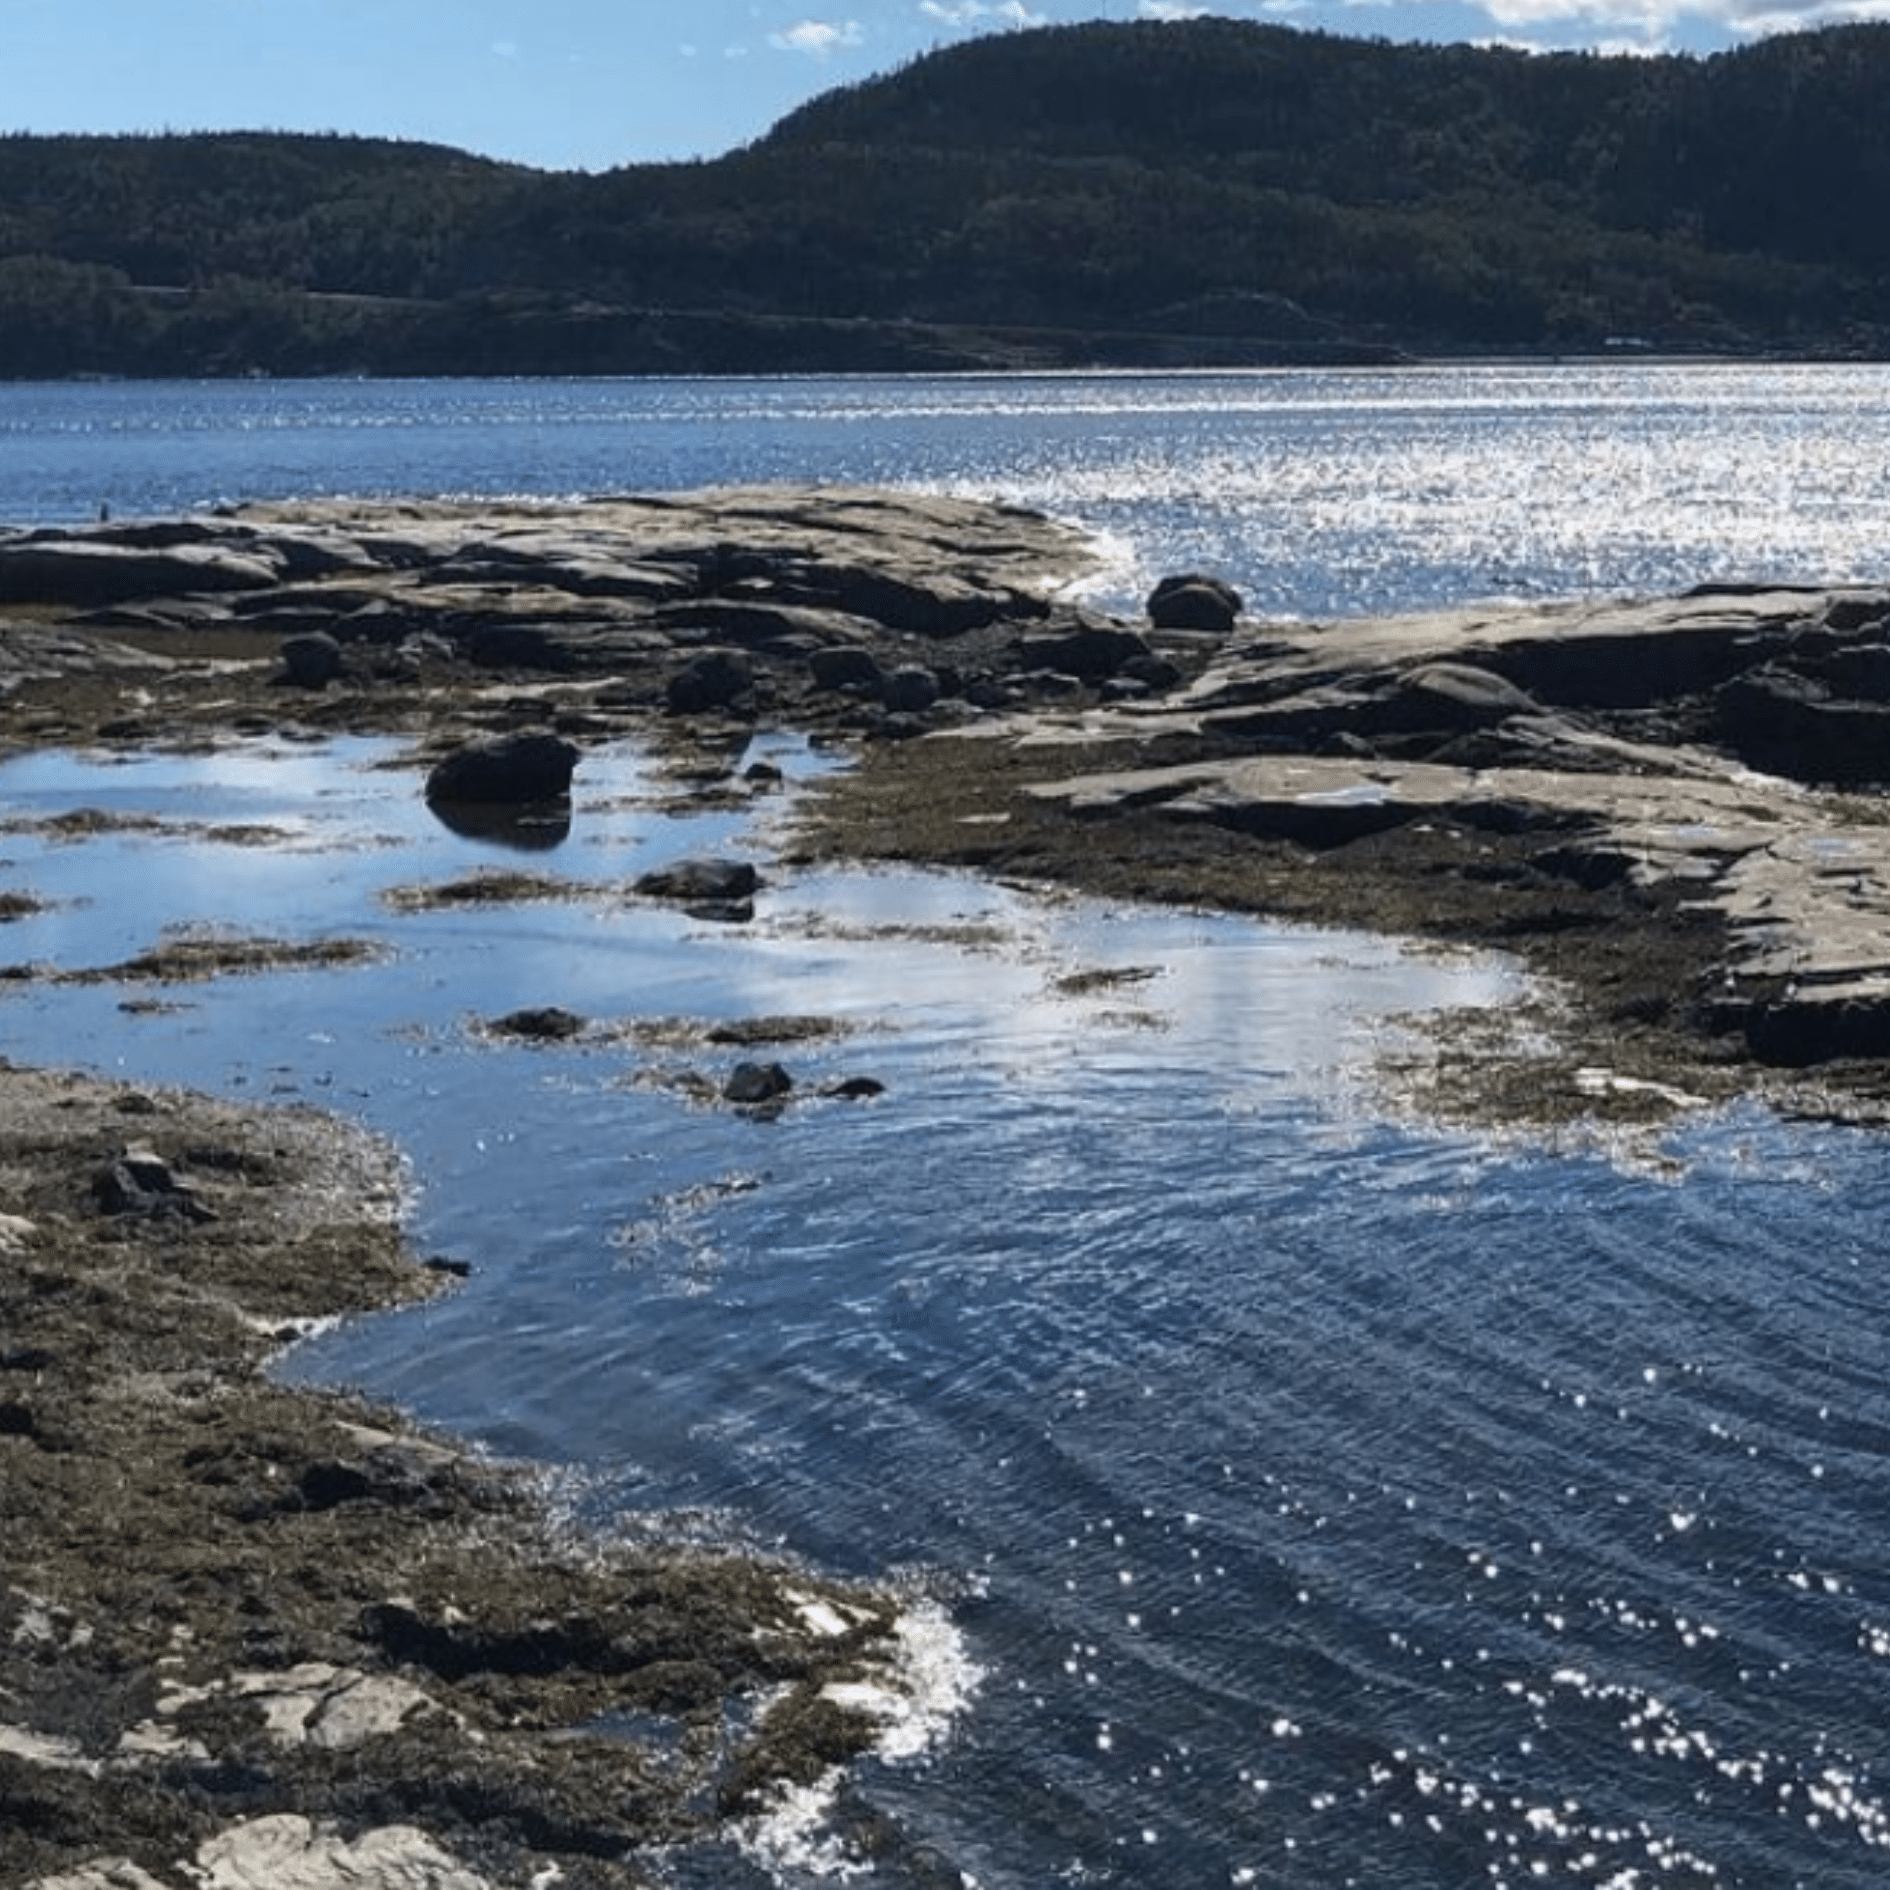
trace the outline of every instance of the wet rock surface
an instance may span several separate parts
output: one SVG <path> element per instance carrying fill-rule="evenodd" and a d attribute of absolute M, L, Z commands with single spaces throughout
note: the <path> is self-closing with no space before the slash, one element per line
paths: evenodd
<path fill-rule="evenodd" d="M 811 1784 L 873 1742 L 874 1699 L 898 1693 L 896 1600 L 748 1556 L 670 1544 L 657 1522 L 622 1544 L 566 1534 L 532 1480 L 354 1400 L 273 1385 L 264 1363 L 309 1323 L 451 1288 L 462 1267 L 418 1263 L 399 1241 L 397 1165 L 342 1123 L 0 1067 L 0 1887 L 165 1886 L 640 1884 L 654 1880 L 644 1860 L 750 1815 L 782 1787 Z M 0 743 L 214 746 L 233 733 L 403 730 L 440 817 L 529 849 L 568 824 L 567 790 L 587 742 L 646 730 L 704 796 L 768 793 L 732 767 L 756 715 L 876 724 L 884 691 L 836 696 L 812 660 L 830 650 L 870 647 L 900 706 L 922 726 L 966 675 L 1002 675 L 1012 643 L 1051 615 L 1050 591 L 1087 561 L 1070 533 L 1004 509 L 870 495 L 784 492 L 541 509 L 329 506 L 1 537 Z M 277 941 L 187 938 L 109 975 L 226 976 L 285 959 Z M 755 869 L 719 862 L 644 893 L 734 919 L 758 889 Z M 550 1002 L 490 1027 L 546 1046 L 581 1039 L 585 1020 Z M 794 1087 L 781 1066 L 756 1062 L 730 1104 L 763 1115 Z M 7 886 L 0 920 L 35 903 Z M 320 962 L 351 962 L 347 941 L 327 941 Z"/>
<path fill-rule="evenodd" d="M 282 1388 L 262 1376 L 266 1357 L 306 1322 L 431 1293 L 443 1280 L 403 1251 L 397 1229 L 400 1175 L 390 1152 L 316 1114 L 251 1109 L 0 1067 L 0 1179 L 10 1206 L 0 1264 L 0 1481 L 7 1525 L 0 1605 L 0 1884 L 523 1884 L 555 1862 L 567 1883 L 638 1883 L 637 1853 L 704 1833 L 790 1779 L 806 1782 L 868 1743 L 871 1724 L 820 1702 L 885 1666 L 893 1602 L 746 1558 L 566 1537 L 529 1480 L 350 1398 Z M 96 1176 L 127 1168 L 160 1199 L 190 1191 L 211 1213 L 127 1212 L 95 1188 Z M 608 1730 L 604 1716 L 634 1710 L 669 1732 L 647 1747 Z"/>
<path fill-rule="evenodd" d="M 1550 981 L 1533 1050 L 1462 1032 L 1431 1092 L 1485 1121 L 1658 1113 L 1743 1092 L 1869 1121 L 1890 1115 L 1890 873 L 1883 865 L 1890 755 L 1890 591 L 1721 589 L 1663 601 L 1476 610 L 1347 623 L 1257 623 L 1220 581 L 1190 574 L 1158 589 L 1143 621 L 1112 623 L 1067 598 L 1089 555 L 1069 530 L 1005 508 L 905 495 L 778 488 L 562 507 L 322 504 L 1 539 L 0 743 L 213 746 L 233 733 L 403 731 L 417 772 L 510 743 L 582 771 L 586 746 L 634 732 L 657 746 L 698 799 L 768 791 L 736 771 L 756 723 L 798 727 L 854 758 L 804 800 L 786 864 L 827 854 L 960 864 L 1127 897 L 1202 904 L 1512 950 Z M 886 1654 L 893 1603 L 752 1560 L 565 1538 L 528 1481 L 352 1400 L 274 1387 L 261 1366 L 303 1323 L 452 1286 L 401 1248 L 390 1159 L 339 1123 L 0 1067 L 0 1886 L 351 1883 L 621 1885 L 652 1880 L 638 1862 L 861 1749 L 871 1725 L 833 1704 Z M 747 866 L 637 889 L 732 922 L 766 889 Z M 764 1114 L 796 1093 L 789 1072 L 757 1053 L 703 1099 Z M 225 976 L 280 957 L 269 940 L 179 943 L 164 967 Z M 471 801 L 441 811 L 529 851 L 569 821 Z M 552 993 L 489 1028 L 548 1046 L 583 1041 L 588 1025 Z M 809 1020 L 779 1020 L 734 1050 L 801 1041 Z M 650 1742 L 597 1728 L 627 1711 L 666 1728 Z M 518 875 L 454 889 L 468 900 L 532 888 Z M 33 909 L 31 888 L 0 885 L 0 916 Z"/>
<path fill-rule="evenodd" d="M 1854 693 L 1888 679 L 1890 598 L 1876 592 L 1714 591 L 1655 603 L 1449 613 L 1375 626 L 1333 625 L 1220 649 L 1184 693 L 1146 711 L 1121 713 L 1140 750 L 1226 744 L 1237 752 L 1068 778 L 1039 790 L 1081 818 L 1130 808 L 1328 854 L 1363 840 L 1449 831 L 1499 847 L 1537 887 L 1637 899 L 1712 942 L 1701 963 L 1667 998 L 1696 1032 L 1769 1064 L 1799 1067 L 1890 1052 L 1890 878 L 1883 873 L 1890 704 Z"/>

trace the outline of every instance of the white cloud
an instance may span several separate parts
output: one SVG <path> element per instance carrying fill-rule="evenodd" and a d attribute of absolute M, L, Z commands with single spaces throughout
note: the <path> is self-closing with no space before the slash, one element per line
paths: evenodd
<path fill-rule="evenodd" d="M 769 35 L 769 44 L 778 50 L 802 54 L 818 59 L 825 59 L 840 50 L 864 44 L 865 30 L 858 21 L 832 22 L 809 19 Z"/>
<path fill-rule="evenodd" d="M 1169 22 L 1188 20 L 1204 17 L 1209 13 L 1208 7 L 1191 4 L 1186 0 L 1140 0 L 1139 17 L 1146 20 Z"/>
<path fill-rule="evenodd" d="M 955 30 L 983 29 L 987 24 L 1022 29 L 1050 24 L 1049 15 L 1033 12 L 1024 0 L 921 0 L 918 10 L 923 16 Z"/>
<path fill-rule="evenodd" d="M 1646 42 L 1666 43 L 1683 23 L 1701 25 L 1741 37 L 1754 38 L 1844 23 L 1890 20 L 1890 0 L 1480 0 L 1484 11 L 1501 26 L 1512 28 L 1570 25 L 1586 35 L 1632 32 Z"/>
<path fill-rule="evenodd" d="M 1890 20 L 1890 0 L 1821 0 L 1820 4 L 1806 6 L 1801 9 L 1772 7 L 1760 5 L 1741 6 L 1728 10 L 1728 23 L 1737 31 L 1756 36 L 1799 31 L 1818 26 L 1872 23 Z"/>

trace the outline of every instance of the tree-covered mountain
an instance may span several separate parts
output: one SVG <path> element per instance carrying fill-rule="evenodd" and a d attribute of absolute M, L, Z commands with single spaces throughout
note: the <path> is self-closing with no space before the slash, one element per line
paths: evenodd
<path fill-rule="evenodd" d="M 1350 359 L 1397 351 L 1588 348 L 1628 340 L 1674 349 L 1890 352 L 1890 26 L 1857 26 L 1773 39 L 1709 59 L 1609 57 L 1378 42 L 1206 19 L 1048 28 L 971 40 L 802 107 L 752 145 L 711 162 L 630 167 L 597 175 L 545 174 L 427 145 L 276 134 L 0 138 L 0 374 L 234 372 L 653 372 L 999 364 Z"/>

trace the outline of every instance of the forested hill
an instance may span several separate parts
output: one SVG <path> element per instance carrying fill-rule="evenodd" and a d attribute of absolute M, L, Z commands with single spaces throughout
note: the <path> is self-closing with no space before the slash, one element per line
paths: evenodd
<path fill-rule="evenodd" d="M 1713 59 L 1605 57 L 1386 43 L 1201 19 L 1051 28 L 974 39 L 806 105 L 753 145 L 712 162 L 550 175 L 425 145 L 266 133 L 110 138 L 0 136 L 0 374 L 239 372 L 624 372 L 1367 359 L 1402 352 L 1642 346 L 1711 352 L 1890 353 L 1890 25 L 1775 38 Z"/>

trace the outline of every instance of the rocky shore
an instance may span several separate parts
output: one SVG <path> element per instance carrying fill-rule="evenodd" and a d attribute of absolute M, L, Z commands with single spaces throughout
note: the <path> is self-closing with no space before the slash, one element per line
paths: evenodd
<path fill-rule="evenodd" d="M 1890 728 L 1890 591 L 1718 588 L 1675 599 L 1466 610 L 1381 621 L 1258 623 L 1213 576 L 1165 582 L 1132 624 L 1073 601 L 1091 554 L 1073 531 L 1011 508 L 912 495 L 784 488 L 568 505 L 320 504 L 0 535 L 0 747 L 213 745 L 235 733 L 395 730 L 411 735 L 445 818 L 549 818 L 589 744 L 635 732 L 704 793 L 730 793 L 755 728 L 796 726 L 854 757 L 799 813 L 800 853 L 948 862 L 1130 898 L 1198 903 L 1508 951 L 1539 976 L 1536 997 L 1500 1025 L 1436 1031 L 1391 1077 L 1425 1108 L 1532 1128 L 1651 1118 L 1740 1094 L 1870 1122 L 1890 1103 L 1890 883 L 1880 863 Z M 719 1829 L 865 1749 L 899 1684 L 900 1601 L 761 1562 L 665 1545 L 573 1539 L 529 1479 L 349 1400 L 272 1385 L 266 1359 L 305 1323 L 436 1290 L 451 1277 L 402 1249 L 396 1160 L 340 1122 L 0 1067 L 0 1890 L 358 1885 L 642 1884 L 657 1851 Z M 0 921 L 36 909 L 35 888 L 0 866 Z"/>

